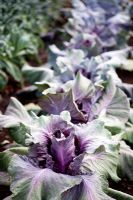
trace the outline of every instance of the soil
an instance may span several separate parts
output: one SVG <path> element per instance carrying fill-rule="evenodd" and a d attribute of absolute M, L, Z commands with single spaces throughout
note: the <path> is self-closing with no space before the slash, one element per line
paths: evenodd
<path fill-rule="evenodd" d="M 0 184 L 0 198 L 1 200 L 7 197 L 7 196 L 11 195 L 10 189 L 9 186 L 1 186 Z"/>
<path fill-rule="evenodd" d="M 125 71 L 127 70 L 122 70 L 118 69 L 117 71 L 118 75 L 122 80 L 125 84 L 126 83 L 133 84 L 133 72 Z"/>
<path fill-rule="evenodd" d="M 123 178 L 122 180 L 117 183 L 115 182 L 110 181 L 109 184 L 110 187 L 116 190 L 118 190 L 131 195 L 133 196 L 133 181 L 129 181 L 127 178 Z"/>
<path fill-rule="evenodd" d="M 48 60 L 48 56 L 46 51 L 45 48 L 40 48 L 38 54 L 38 56 L 34 57 L 36 56 L 30 56 L 30 59 L 29 57 L 27 58 L 26 59 L 29 64 L 30 65 L 34 67 L 40 66 L 41 65 L 47 62 Z"/>
<path fill-rule="evenodd" d="M 13 95 L 17 92 L 16 91 L 20 89 L 20 85 L 16 82 L 10 78 L 9 77 L 9 81 L 7 86 L 0 94 L 0 111 L 3 112 L 4 112 L 9 102 L 9 100 L 11 96 L 15 96 Z"/>

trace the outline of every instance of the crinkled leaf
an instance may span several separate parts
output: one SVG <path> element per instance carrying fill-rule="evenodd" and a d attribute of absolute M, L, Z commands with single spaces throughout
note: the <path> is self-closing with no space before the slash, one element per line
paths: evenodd
<path fill-rule="evenodd" d="M 129 114 L 129 103 L 126 95 L 118 88 L 116 88 L 116 87 L 111 79 L 110 79 L 107 86 L 106 85 L 106 89 L 103 95 L 100 99 L 98 103 L 94 105 L 94 111 L 93 109 L 94 114 L 98 115 L 99 116 L 100 114 L 100 118 L 105 121 L 106 125 L 109 125 L 109 127 L 114 120 L 118 122 L 119 124 L 120 122 L 124 123 L 128 120 Z"/>
<path fill-rule="evenodd" d="M 111 134 L 108 130 L 104 128 L 104 124 L 102 121 L 96 120 L 94 120 L 86 124 L 81 125 L 81 126 L 75 129 L 77 129 L 75 132 L 77 140 L 78 151 L 81 153 L 85 152 L 90 153 L 94 153 L 99 146 L 104 145 L 106 151 L 108 152 L 112 152 L 112 150 L 116 150 L 117 148 L 118 143 L 117 141 L 113 141 L 112 137 L 111 139 Z"/>
<path fill-rule="evenodd" d="M 35 167 L 29 162 L 23 158 L 21 158 L 18 156 L 14 156 L 10 164 L 9 171 L 9 172 L 12 177 L 11 192 L 12 190 L 13 196 L 12 194 L 12 199 L 16 200 L 21 198 L 23 200 L 30 200 L 28 199 L 37 200 L 35 199 L 42 200 L 42 199 L 49 200 L 57 200 L 61 199 L 61 194 L 81 182 L 80 178 L 56 173 L 49 169 L 40 169 L 36 167 Z"/>
<path fill-rule="evenodd" d="M 126 175 L 132 182 L 133 180 L 133 150 L 127 145 L 125 144 L 127 143 L 122 142 L 120 148 L 120 169 L 122 170 L 122 174 L 125 176 Z"/>
<path fill-rule="evenodd" d="M 25 155 L 29 154 L 28 153 L 28 148 L 26 147 L 14 147 L 10 148 L 2 152 L 0 152 L 0 170 L 5 171 L 7 170 L 9 165 L 10 161 L 12 158 L 14 154 Z"/>
<path fill-rule="evenodd" d="M 70 133 L 73 133 L 74 131 L 73 125 L 72 125 L 68 119 L 64 116 L 64 112 L 68 112 L 66 111 L 63 112 L 62 111 L 60 115 L 55 115 L 45 116 L 43 115 L 39 117 L 36 121 L 38 125 L 38 127 L 36 130 L 34 127 L 30 133 L 31 137 L 31 142 L 35 143 L 39 143 L 42 144 L 46 142 L 48 138 L 51 139 L 56 136 L 56 132 L 58 136 L 58 131 L 59 133 L 59 135 L 63 133 L 66 137 L 70 135 Z"/>
<path fill-rule="evenodd" d="M 65 69 L 69 68 L 68 69 L 73 72 L 78 65 L 83 62 L 84 56 L 85 56 L 83 51 L 79 49 L 71 49 L 66 51 L 66 55 L 62 56 L 58 56 L 56 62 L 58 66 L 59 66 L 61 71 L 63 72 L 64 71 L 68 71 Z"/>
<path fill-rule="evenodd" d="M 85 121 L 84 115 L 80 112 L 77 106 L 74 101 L 72 92 L 70 89 L 70 91 L 62 93 L 54 94 L 50 94 L 44 95 L 43 99 L 41 100 L 40 105 L 44 111 L 50 114 L 56 114 L 56 115 L 61 113 L 61 112 L 66 110 L 70 112 L 71 116 L 72 119 L 80 121 Z"/>
<path fill-rule="evenodd" d="M 57 171 L 64 173 L 69 165 L 70 163 L 73 159 L 75 155 L 75 148 L 74 141 L 74 137 L 70 135 L 70 136 L 63 140 L 59 141 L 56 140 L 58 139 L 53 138 L 51 148 L 51 152 L 54 159 L 54 165 L 56 166 L 54 166 Z"/>
<path fill-rule="evenodd" d="M 101 182 L 99 178 L 96 174 L 91 174 L 93 175 L 85 175 L 81 176 L 82 181 L 79 185 L 74 187 L 66 192 L 62 195 L 62 200 L 94 200 L 113 200 L 113 199 L 104 193 L 103 188 L 103 182 Z"/>
<path fill-rule="evenodd" d="M 115 152 L 109 153 L 107 153 L 104 146 L 100 146 L 93 154 L 85 154 L 84 158 L 83 158 L 81 166 L 82 170 L 82 171 L 86 172 L 89 168 L 92 171 L 96 171 L 99 175 L 104 177 L 106 178 L 111 177 L 113 180 L 118 181 L 119 179 L 117 175 L 118 156 L 118 153 L 114 151 Z"/>
<path fill-rule="evenodd" d="M 131 144 L 133 144 L 133 110 L 131 107 L 130 110 L 129 120 L 126 124 L 125 130 L 124 131 L 125 133 L 123 138 Z"/>
<path fill-rule="evenodd" d="M 94 94 L 94 90 L 95 90 L 94 86 L 91 81 L 84 76 L 83 76 L 79 71 L 74 81 L 71 81 L 72 85 L 70 85 L 70 89 L 72 89 L 74 97 L 75 102 L 76 100 L 80 100 L 85 99 L 90 97 Z M 65 87 L 69 87 L 69 82 L 67 82 Z"/>
<path fill-rule="evenodd" d="M 24 107 L 16 98 L 12 97 L 11 96 L 10 102 L 8 106 L 4 115 L 0 115 L 0 127 L 9 128 L 7 127 L 15 126 L 21 123 L 25 124 L 26 125 L 32 124 L 31 123 L 31 118 L 30 116 Z"/>
<path fill-rule="evenodd" d="M 43 80 L 47 81 L 51 81 L 49 80 L 53 79 L 54 74 L 53 70 L 49 69 L 48 66 L 34 67 L 27 65 L 25 65 L 22 70 L 23 73 L 25 77 L 28 81 L 29 83 L 34 84 L 36 82 L 45 81 Z"/>

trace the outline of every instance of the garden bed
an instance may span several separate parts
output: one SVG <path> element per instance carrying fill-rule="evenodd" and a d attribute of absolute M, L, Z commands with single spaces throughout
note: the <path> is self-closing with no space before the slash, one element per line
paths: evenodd
<path fill-rule="evenodd" d="M 2 3 L 2 10 L 3 16 L 1 18 L 2 27 L 0 30 L 0 107 L 0 199 L 3 199 L 11 195 L 15 200 L 40 199 L 82 200 L 87 200 L 91 199 L 96 200 L 116 200 L 133 200 L 133 170 L 132 166 L 133 162 L 133 71 L 131 70 L 133 62 L 132 36 L 133 2 L 127 0 L 119 1 L 79 0 L 73 1 L 65 0 L 61 1 L 51 1 L 31 0 L 22 2 L 6 1 Z"/>

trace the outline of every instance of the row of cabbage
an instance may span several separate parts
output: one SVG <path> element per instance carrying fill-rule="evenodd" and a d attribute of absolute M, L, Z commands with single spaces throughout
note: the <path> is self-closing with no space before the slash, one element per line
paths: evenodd
<path fill-rule="evenodd" d="M 105 200 L 133 199 L 133 196 L 111 188 L 109 186 L 110 180 L 118 182 L 125 177 L 133 182 L 133 151 L 131 148 L 133 144 L 133 110 L 132 105 L 133 99 L 128 92 L 128 98 L 124 91 L 129 92 L 130 87 L 124 84 L 118 76 L 116 72 L 116 68 L 129 68 L 132 64 L 132 48 L 127 45 L 129 34 L 132 30 L 132 2 L 127 1 L 103 0 L 72 0 L 72 8 L 63 10 L 68 17 L 68 21 L 63 30 L 66 40 L 60 47 L 54 45 L 50 46 L 50 50 L 48 63 L 39 67 L 32 67 L 27 64 L 22 68 L 22 72 L 27 81 L 32 85 L 34 84 L 36 90 L 39 97 L 39 106 L 35 105 L 24 107 L 16 98 L 12 97 L 5 113 L 0 115 L 0 127 L 8 129 L 10 135 L 14 141 L 10 148 L 0 154 L 0 169 L 8 172 L 11 178 L 10 183 L 10 187 L 12 194 L 8 199 L 37 200 Z"/>

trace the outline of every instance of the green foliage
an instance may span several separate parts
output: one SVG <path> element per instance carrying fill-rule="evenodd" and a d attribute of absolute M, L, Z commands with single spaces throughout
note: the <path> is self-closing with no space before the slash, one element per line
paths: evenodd
<path fill-rule="evenodd" d="M 54 27 L 56 23 L 60 18 L 60 10 L 64 4 L 65 0 L 61 1 L 57 0 L 56 1 L 48 0 L 28 0 L 30 1 L 24 0 L 25 1 L 17 0 L 0 0 L 0 58 L 0 69 L 2 70 L 0 73 L 0 91 L 5 87 L 7 83 L 7 79 L 3 73 L 5 72 L 9 74 L 14 80 L 18 82 L 23 83 L 23 79 L 21 73 L 21 68 L 25 62 L 25 57 L 30 57 L 28 56 L 33 55 L 37 58 L 38 53 L 38 49 L 42 46 L 42 42 L 40 38 L 40 35 L 42 32 L 46 34 L 50 30 Z"/>

